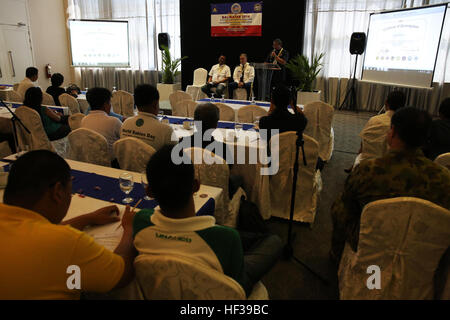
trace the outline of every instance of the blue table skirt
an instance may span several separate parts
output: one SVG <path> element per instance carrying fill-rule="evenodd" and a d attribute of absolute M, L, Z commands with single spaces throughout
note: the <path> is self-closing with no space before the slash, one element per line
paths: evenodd
<path fill-rule="evenodd" d="M 193 119 L 185 118 L 175 118 L 177 117 L 164 116 L 163 119 L 168 119 L 171 125 L 172 124 L 179 125 L 183 125 L 184 120 L 185 121 L 193 121 Z M 236 123 L 230 122 L 219 122 L 218 124 L 218 128 L 227 129 L 235 129 L 235 127 Z M 254 128 L 254 124 L 243 124 L 243 130 L 250 130 Z"/>
<path fill-rule="evenodd" d="M 210 98 L 205 98 L 197 101 L 203 102 L 222 103 L 229 104 L 248 105 L 255 105 L 263 107 L 270 107 L 270 103 L 268 102 L 255 102 L 253 103 L 250 101 L 229 100 L 225 99 L 223 103 L 221 99 L 214 99 L 212 102 Z"/>

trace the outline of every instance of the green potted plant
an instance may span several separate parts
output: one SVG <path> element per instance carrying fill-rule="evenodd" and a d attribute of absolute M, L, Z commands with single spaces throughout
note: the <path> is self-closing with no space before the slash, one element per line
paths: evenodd
<path fill-rule="evenodd" d="M 169 100 L 170 94 L 178 90 L 181 90 L 181 83 L 175 83 L 175 79 L 180 73 L 179 68 L 182 61 L 188 57 L 173 59 L 169 49 L 167 46 L 162 46 L 163 50 L 162 51 L 162 83 L 158 83 L 158 90 L 160 94 L 160 100 L 163 101 Z"/>
<path fill-rule="evenodd" d="M 310 102 L 316 101 L 320 101 L 321 92 L 313 89 L 314 83 L 323 66 L 322 60 L 324 56 L 324 53 L 320 53 L 322 54 L 315 55 L 310 63 L 309 59 L 302 55 L 298 55 L 292 59 L 287 62 L 286 67 L 291 73 L 293 79 L 296 85 L 298 91 L 297 100 L 298 104 L 304 105 Z"/>

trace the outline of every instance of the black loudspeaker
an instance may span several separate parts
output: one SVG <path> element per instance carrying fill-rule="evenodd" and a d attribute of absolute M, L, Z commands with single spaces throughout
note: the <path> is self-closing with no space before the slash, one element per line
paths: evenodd
<path fill-rule="evenodd" d="M 362 32 L 356 32 L 351 35 L 350 46 L 350 53 L 353 54 L 357 54 L 359 55 L 364 53 L 366 45 L 366 34 Z"/>
<path fill-rule="evenodd" d="M 170 37 L 168 33 L 159 33 L 158 36 L 158 45 L 160 50 L 163 50 L 162 46 L 165 46 L 169 48 L 170 49 L 171 42 L 170 41 Z"/>

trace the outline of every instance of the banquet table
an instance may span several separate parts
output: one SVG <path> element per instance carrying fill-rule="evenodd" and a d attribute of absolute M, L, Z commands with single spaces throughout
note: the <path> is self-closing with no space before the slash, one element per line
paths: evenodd
<path fill-rule="evenodd" d="M 93 211 L 106 206 L 117 205 L 122 217 L 125 207 L 120 200 L 126 196 L 120 191 L 118 177 L 126 171 L 70 160 L 66 160 L 72 170 L 73 195 L 70 207 L 64 221 L 68 220 Z M 119 221 L 105 226 L 88 227 L 85 231 L 95 239 L 99 243 L 111 250 L 114 250 L 121 238 L 123 230 Z M 201 185 L 199 190 L 194 196 L 194 201 L 197 215 L 213 215 L 215 207 L 215 203 L 219 201 L 222 196 L 222 189 L 209 186 Z M 134 188 L 130 195 L 134 200 L 130 205 L 134 207 L 137 201 L 144 197 L 144 189 L 141 183 L 141 173 L 133 173 Z M 155 200 L 147 201 L 143 200 L 138 207 L 139 209 L 148 208 L 154 208 L 158 205 Z M 5 162 L 0 162 L 0 171 L 9 170 L 10 164 Z M 4 190 L 0 188 L 0 203 L 3 202 L 3 194 Z M 15 155 L 6 158 L 10 160 L 15 160 Z"/>

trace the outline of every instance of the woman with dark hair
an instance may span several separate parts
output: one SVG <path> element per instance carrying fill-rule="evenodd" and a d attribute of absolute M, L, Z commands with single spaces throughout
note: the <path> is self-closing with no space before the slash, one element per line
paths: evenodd
<path fill-rule="evenodd" d="M 41 89 L 37 87 L 32 87 L 27 90 L 25 94 L 25 98 L 23 104 L 28 107 L 33 109 L 40 115 L 43 125 L 45 131 L 50 141 L 61 139 L 65 137 L 69 134 L 71 130 L 68 124 L 68 116 L 62 116 L 46 107 L 42 105 L 43 95 Z"/>
<path fill-rule="evenodd" d="M 59 101 L 59 96 L 64 93 L 65 93 L 65 89 L 61 87 L 64 81 L 64 77 L 61 73 L 56 73 L 52 75 L 51 80 L 52 85 L 47 88 L 46 92 L 52 96 L 56 105 L 59 106 L 61 105 Z"/>

